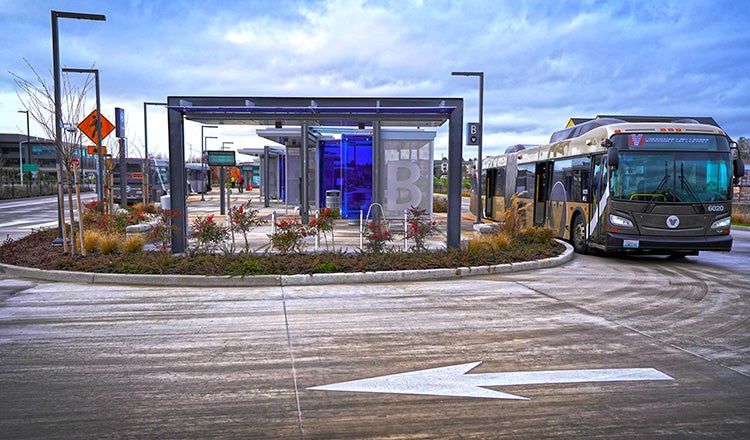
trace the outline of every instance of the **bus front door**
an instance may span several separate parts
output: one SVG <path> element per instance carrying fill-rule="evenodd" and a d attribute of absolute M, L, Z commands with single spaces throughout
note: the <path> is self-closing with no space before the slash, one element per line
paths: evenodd
<path fill-rule="evenodd" d="M 593 171 L 593 180 L 591 183 L 591 188 L 592 196 L 590 201 L 589 218 L 590 223 L 597 225 L 589 231 L 590 235 L 590 243 L 603 245 L 606 238 L 606 203 L 605 194 L 607 187 L 607 178 L 606 155 L 603 154 L 592 157 Z"/>
<path fill-rule="evenodd" d="M 549 196 L 550 181 L 552 176 L 552 162 L 540 162 L 536 164 L 535 177 L 535 192 L 534 215 L 534 226 L 544 227 L 546 223 L 547 213 L 547 208 Z"/>

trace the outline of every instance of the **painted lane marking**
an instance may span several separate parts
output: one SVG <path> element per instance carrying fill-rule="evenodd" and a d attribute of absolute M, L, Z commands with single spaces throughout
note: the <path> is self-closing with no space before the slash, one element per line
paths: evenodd
<path fill-rule="evenodd" d="M 524 397 L 484 388 L 490 386 L 501 386 L 601 382 L 665 380 L 675 380 L 671 377 L 653 368 L 600 369 L 538 371 L 495 373 L 465 374 L 482 363 L 481 361 L 470 363 L 415 371 L 313 387 L 307 389 L 317 391 L 339 391 L 394 394 L 409 394 L 460 397 L 529 400 Z"/>

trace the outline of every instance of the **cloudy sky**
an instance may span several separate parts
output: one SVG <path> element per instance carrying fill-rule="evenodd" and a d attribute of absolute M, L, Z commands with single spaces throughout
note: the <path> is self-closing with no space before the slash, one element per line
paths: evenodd
<path fill-rule="evenodd" d="M 122 0 L 102 2 L 73 0 L 0 0 L 0 132 L 26 132 L 26 123 L 11 72 L 32 80 L 24 58 L 51 82 L 52 63 L 50 10 L 104 14 L 107 22 L 59 19 L 62 66 L 100 69 L 103 114 L 113 121 L 114 106 L 126 109 L 131 157 L 143 153 L 143 101 L 162 101 L 174 95 L 293 96 L 464 97 L 466 122 L 477 120 L 478 79 L 451 76 L 451 71 L 485 71 L 484 155 L 501 152 L 507 145 L 547 143 L 551 132 L 564 126 L 570 117 L 590 117 L 600 114 L 711 116 L 734 138 L 750 135 L 750 9 L 744 0 L 577 1 L 555 0 L 525 1 L 521 0 L 371 0 Z M 166 110 L 149 106 L 149 148 L 167 152 Z M 235 127 L 206 131 L 219 138 L 208 142 L 234 141 L 253 131 Z M 186 149 L 200 150 L 200 127 L 190 122 L 186 126 Z M 466 157 L 476 157 L 475 147 L 466 147 Z M 45 134 L 32 122 L 32 136 Z M 438 142 L 436 156 L 447 148 Z M 89 106 L 94 109 L 95 97 L 92 91 Z"/>

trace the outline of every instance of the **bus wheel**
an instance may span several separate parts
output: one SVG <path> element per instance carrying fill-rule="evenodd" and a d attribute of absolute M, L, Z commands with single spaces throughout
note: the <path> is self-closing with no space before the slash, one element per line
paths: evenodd
<path fill-rule="evenodd" d="M 572 235 L 571 239 L 572 245 L 575 251 L 580 254 L 588 254 L 588 247 L 586 241 L 585 224 L 582 215 L 576 215 L 573 222 Z"/>

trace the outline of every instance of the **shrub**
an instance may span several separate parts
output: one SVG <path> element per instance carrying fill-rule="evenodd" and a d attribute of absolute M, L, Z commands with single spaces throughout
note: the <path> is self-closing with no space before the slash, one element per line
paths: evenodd
<path fill-rule="evenodd" d="M 387 242 L 392 241 L 392 235 L 388 228 L 388 222 L 383 220 L 379 221 L 368 221 L 363 229 L 364 245 L 364 250 L 370 252 L 378 254 L 383 252 L 386 250 Z"/>
<path fill-rule="evenodd" d="M 250 247 L 248 233 L 259 226 L 268 222 L 264 219 L 258 217 L 259 210 L 250 208 L 250 203 L 249 201 L 244 204 L 237 206 L 231 208 L 229 215 L 230 225 L 230 231 L 233 233 L 238 232 L 242 234 L 245 242 L 245 253 L 249 252 Z"/>
<path fill-rule="evenodd" d="M 433 212 L 447 213 L 448 204 L 448 201 L 446 197 L 438 196 L 433 196 Z"/>
<path fill-rule="evenodd" d="M 114 234 L 109 233 L 102 235 L 99 244 L 100 250 L 102 254 L 113 254 L 119 251 L 120 247 L 120 242 L 118 236 Z"/>
<path fill-rule="evenodd" d="M 97 230 L 86 230 L 84 234 L 84 247 L 87 253 L 95 252 L 99 250 L 100 244 L 102 237 L 102 233 Z"/>
<path fill-rule="evenodd" d="M 514 208 L 512 206 L 504 210 L 503 217 L 503 223 L 500 231 L 504 233 L 512 239 L 516 237 L 520 232 L 522 224 L 522 217 L 519 211 L 523 208 L 520 207 Z"/>
<path fill-rule="evenodd" d="M 125 253 L 132 254 L 137 254 L 142 252 L 145 244 L 143 237 L 139 234 L 134 234 L 126 237 L 122 244 L 122 247 Z"/>
<path fill-rule="evenodd" d="M 307 226 L 296 220 L 280 220 L 275 223 L 275 232 L 267 235 L 271 241 L 272 247 L 282 254 L 293 252 L 297 253 L 301 252 L 304 246 L 304 238 L 308 236 L 314 236 L 317 231 L 313 226 Z"/>
<path fill-rule="evenodd" d="M 731 218 L 732 223 L 736 224 L 749 225 L 750 225 L 750 214 L 735 211 L 735 212 L 732 213 Z"/>
<path fill-rule="evenodd" d="M 160 253 L 164 253 L 171 248 L 171 238 L 172 234 L 176 229 L 173 222 L 180 213 L 176 210 L 161 210 L 159 213 L 158 222 L 151 228 L 151 237 L 156 243 L 156 247 Z"/>
<path fill-rule="evenodd" d="M 328 242 L 327 238 L 328 232 L 333 232 L 335 220 L 340 217 L 340 210 L 336 209 L 332 209 L 327 207 L 318 214 L 316 219 L 311 220 L 310 224 L 316 231 L 319 236 L 322 233 L 326 243 L 326 248 L 328 248 Z M 332 246 L 335 246 L 333 234 L 332 235 Z"/>
<path fill-rule="evenodd" d="M 189 237 L 196 240 L 196 250 L 208 253 L 213 251 L 222 243 L 229 238 L 229 231 L 227 227 L 218 225 L 214 220 L 214 215 L 209 215 L 205 217 L 197 217 L 192 224 L 192 231 Z"/>
<path fill-rule="evenodd" d="M 537 227 L 533 227 L 527 228 L 521 230 L 516 238 L 522 243 L 531 244 L 531 243 L 546 244 L 552 242 L 555 237 L 554 233 L 551 229 L 547 228 Z"/>
<path fill-rule="evenodd" d="M 477 256 L 487 254 L 487 255 L 496 254 L 506 251 L 512 246 L 512 239 L 509 234 L 499 231 L 494 233 L 482 235 L 469 241 L 467 245 L 467 249 L 470 254 Z"/>
<path fill-rule="evenodd" d="M 417 251 L 422 251 L 426 250 L 426 239 L 438 232 L 437 223 L 433 220 L 425 219 L 426 210 L 412 206 L 407 211 L 407 229 L 404 234 L 406 239 L 413 239 L 415 243 L 413 248 Z"/>

